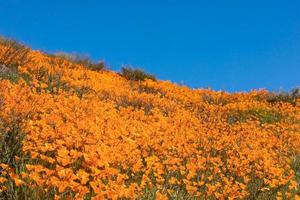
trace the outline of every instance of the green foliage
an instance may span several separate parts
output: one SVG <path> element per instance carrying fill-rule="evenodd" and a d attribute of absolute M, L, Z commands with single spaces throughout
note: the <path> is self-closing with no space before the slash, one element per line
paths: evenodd
<path fill-rule="evenodd" d="M 272 93 L 271 92 L 267 98 L 267 102 L 274 104 L 276 103 L 285 102 L 290 103 L 294 105 L 296 104 L 296 100 L 300 98 L 300 88 L 297 88 L 289 92 Z"/>
<path fill-rule="evenodd" d="M 146 79 L 150 79 L 155 81 L 156 80 L 155 76 L 147 73 L 140 69 L 135 69 L 131 67 L 122 67 L 121 71 L 121 75 L 127 79 L 129 80 L 136 81 L 144 81 Z"/>
<path fill-rule="evenodd" d="M 137 88 L 137 91 L 140 93 L 145 93 L 149 94 L 160 95 L 160 97 L 164 97 L 165 96 L 165 92 L 161 90 L 156 88 L 150 87 L 146 85 L 139 84 Z"/>
<path fill-rule="evenodd" d="M 226 98 L 218 97 L 220 98 L 215 98 L 212 96 L 208 94 L 206 94 L 202 95 L 203 102 L 204 101 L 210 104 L 223 106 L 229 103 L 227 99 Z"/>
<path fill-rule="evenodd" d="M 294 155 L 293 155 L 291 163 L 291 166 L 295 173 L 296 180 L 299 184 L 300 182 L 300 155 L 299 153 Z M 300 194 L 300 188 L 299 186 L 296 192 L 299 194 Z"/>
<path fill-rule="evenodd" d="M 47 71 L 48 75 L 47 76 L 48 78 L 46 82 L 47 86 L 45 89 L 46 89 L 46 91 L 52 94 L 58 94 L 60 89 L 66 90 L 67 88 L 67 84 L 62 81 L 61 79 L 61 75 L 57 73 L 48 73 Z"/>
<path fill-rule="evenodd" d="M 117 108 L 124 107 L 126 108 L 131 107 L 135 109 L 139 110 L 143 109 L 145 113 L 146 114 L 150 114 L 152 109 L 153 109 L 153 105 L 150 103 L 142 101 L 144 100 L 138 99 L 129 99 L 126 97 L 122 97 L 116 102 Z"/>
<path fill-rule="evenodd" d="M 81 100 L 85 94 L 87 94 L 93 90 L 89 87 L 85 86 L 80 86 L 82 87 L 74 88 L 74 89 L 77 95 Z"/>
<path fill-rule="evenodd" d="M 60 89 L 61 90 L 67 91 L 70 89 L 67 84 L 63 81 L 62 80 L 62 76 L 60 73 L 53 71 L 55 72 L 49 72 L 46 68 L 42 67 L 40 67 L 35 73 L 35 78 L 38 80 L 39 84 L 46 84 L 46 87 L 43 88 L 36 86 L 36 91 L 38 92 L 42 92 L 42 90 L 44 90 L 48 93 L 53 94 L 58 94 Z"/>
<path fill-rule="evenodd" d="M 268 123 L 270 124 L 278 122 L 282 120 L 283 116 L 279 113 L 272 110 L 267 110 L 258 108 L 255 108 L 247 110 L 243 111 L 237 110 L 230 112 L 227 117 L 227 121 L 229 124 L 233 124 L 237 122 L 245 122 L 250 119 L 254 119 L 259 121 L 262 124 Z"/>
<path fill-rule="evenodd" d="M 94 62 L 87 56 L 86 55 L 76 54 L 71 54 L 63 52 L 59 52 L 54 55 L 70 61 L 84 66 L 90 69 L 90 70 L 97 71 L 105 70 L 106 66 L 104 61 Z"/>
<path fill-rule="evenodd" d="M 15 158 L 17 155 L 18 157 L 22 156 L 22 140 L 24 139 L 24 135 L 20 130 L 17 123 L 15 123 L 10 127 L 3 127 L 0 131 L 0 163 L 9 164 L 7 165 L 13 166 L 16 168 L 18 167 L 18 163 Z M 2 123 L 5 123 L 2 121 L 1 119 Z"/>
<path fill-rule="evenodd" d="M 22 142 L 24 138 L 24 134 L 21 131 L 19 125 L 19 121 L 16 117 L 9 125 L 0 118 L 0 163 L 6 164 L 9 166 L 14 168 L 16 173 L 23 171 L 25 167 L 23 163 L 24 156 L 22 152 Z M 0 176 L 9 179 L 6 183 L 7 190 L 0 192 L 0 199 L 17 199 L 17 197 L 20 193 L 20 189 L 17 188 L 14 183 L 10 178 L 10 177 L 6 175 L 2 172 L 0 167 Z"/>
<path fill-rule="evenodd" d="M 34 161 L 31 159 L 29 154 L 25 154 L 22 150 L 23 145 L 23 141 L 25 138 L 25 134 L 22 132 L 21 127 L 22 119 L 11 111 L 12 121 L 6 121 L 0 118 L 0 163 L 8 165 L 13 171 L 12 172 L 18 175 L 26 171 L 26 165 Z M 8 189 L 1 191 L 0 189 L 0 199 L 14 200 L 33 199 L 31 200 L 40 199 L 54 199 L 55 189 L 53 189 L 46 191 L 42 188 L 38 186 L 36 187 L 32 187 L 24 185 L 16 185 L 13 179 L 8 174 L 4 173 L 4 169 L 0 166 L 0 177 L 4 177 L 8 180 L 1 186 L 4 186 Z M 4 102 L 2 98 L 0 98 L 0 108 L 1 110 Z"/>
<path fill-rule="evenodd" d="M 11 69 L 7 67 L 5 66 L 7 65 L 1 65 L 0 63 L 0 80 L 6 79 L 7 80 L 11 81 L 13 83 L 17 83 L 21 78 L 26 82 L 28 83 L 31 79 L 29 75 L 24 73 L 19 73 L 17 69 L 15 68 Z"/>
<path fill-rule="evenodd" d="M 30 50 L 30 48 L 29 48 L 23 44 L 11 39 L 7 39 L 0 36 L 0 44 L 5 45 L 7 48 L 4 53 L 1 54 L 0 63 L 0 64 L 4 64 L 8 66 L 9 67 L 15 68 L 16 66 L 25 64 L 28 60 L 27 56 Z"/>
<path fill-rule="evenodd" d="M 5 70 L 1 71 L 0 72 L 0 80 L 3 79 L 9 80 L 13 83 L 17 83 L 19 79 L 20 78 L 18 73 L 17 72 L 17 71 L 13 70 L 9 70 L 3 71 Z"/>
<path fill-rule="evenodd" d="M 148 189 L 146 188 L 143 192 L 143 194 L 138 198 L 136 199 L 141 200 L 155 200 L 156 198 L 156 191 L 158 190 L 154 189 Z"/>
<path fill-rule="evenodd" d="M 282 115 L 279 113 L 271 110 L 259 109 L 250 109 L 249 111 L 249 115 L 252 116 L 256 117 L 260 122 L 261 124 L 268 123 L 274 123 L 278 122 L 282 119 Z"/>
<path fill-rule="evenodd" d="M 179 189 L 177 190 L 175 190 L 175 192 L 171 194 L 168 193 L 168 198 L 174 200 L 195 200 L 197 199 L 201 200 L 205 198 L 197 198 L 187 194 L 186 191 Z M 143 194 L 136 199 L 139 200 L 155 200 L 156 198 L 156 194 L 158 191 L 158 189 L 154 188 L 150 189 L 146 188 L 145 190 L 144 188 Z"/>

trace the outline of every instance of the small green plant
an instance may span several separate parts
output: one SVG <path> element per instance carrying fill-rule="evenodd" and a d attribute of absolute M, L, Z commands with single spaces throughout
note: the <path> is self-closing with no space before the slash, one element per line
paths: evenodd
<path fill-rule="evenodd" d="M 131 67 L 122 67 L 121 71 L 121 75 L 127 79 L 129 80 L 138 81 L 144 81 L 146 79 L 150 79 L 155 81 L 156 80 L 155 76 L 147 73 L 140 69 L 135 69 Z"/>

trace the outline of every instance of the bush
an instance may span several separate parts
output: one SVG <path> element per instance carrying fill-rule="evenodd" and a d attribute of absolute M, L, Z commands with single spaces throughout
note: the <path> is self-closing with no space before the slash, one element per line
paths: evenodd
<path fill-rule="evenodd" d="M 165 96 L 165 92 L 161 90 L 156 88 L 150 87 L 146 85 L 139 84 L 137 90 L 140 93 L 144 93 L 158 95 L 161 97 L 164 97 Z"/>
<path fill-rule="evenodd" d="M 267 102 L 271 103 L 275 104 L 273 103 L 285 102 L 290 103 L 294 105 L 296 104 L 296 100 L 300 98 L 300 88 L 297 88 L 289 92 L 271 93 L 267 98 Z"/>
<path fill-rule="evenodd" d="M 144 110 L 144 111 L 146 115 L 150 114 L 152 109 L 153 109 L 153 105 L 151 103 L 143 101 L 144 100 L 138 99 L 130 99 L 126 97 L 121 97 L 116 103 L 116 104 L 118 110 L 121 106 L 122 107 L 126 108 L 131 107 L 138 110 Z"/>
<path fill-rule="evenodd" d="M 147 73 L 140 69 L 135 69 L 131 67 L 122 67 L 121 71 L 121 75 L 127 79 L 129 80 L 138 81 L 144 81 L 146 79 L 150 79 L 156 81 L 156 80 L 155 76 Z"/>
<path fill-rule="evenodd" d="M 223 106 L 229 103 L 228 99 L 227 99 L 223 97 L 218 97 L 218 98 L 211 96 L 213 95 L 208 94 L 204 94 L 203 96 L 202 94 L 202 99 L 203 101 L 208 103 L 210 104 Z"/>
<path fill-rule="evenodd" d="M 11 124 L 5 124 L 0 127 L 0 165 L 1 163 L 0 172 L 0 178 L 7 180 L 0 184 L 0 199 L 37 199 L 53 199 L 55 191 L 52 189 L 48 191 L 44 191 L 43 188 L 38 187 L 32 188 L 22 184 L 17 186 L 15 178 L 10 176 L 10 173 L 14 173 L 17 178 L 23 173 L 26 173 L 26 164 L 29 164 L 32 160 L 29 154 L 25 154 L 22 150 L 23 142 L 25 135 L 21 130 L 20 126 L 20 122 L 16 120 Z M 8 168 L 3 168 L 4 164 L 8 166 Z M 3 122 L 0 117 L 0 122 L 4 123 Z M 2 191 L 1 188 L 6 188 Z"/>
<path fill-rule="evenodd" d="M 254 108 L 247 110 L 243 111 L 239 111 L 239 110 L 234 111 L 227 116 L 227 121 L 229 124 L 233 124 L 237 122 L 245 122 L 250 119 L 255 119 L 259 121 L 261 125 L 262 124 L 269 124 L 276 123 L 282 120 L 283 116 L 279 113 L 275 111 L 271 110 L 262 109 L 258 108 Z"/>
<path fill-rule="evenodd" d="M 6 66 L 7 65 L 0 64 L 0 80 L 5 79 L 9 80 L 14 83 L 18 82 L 19 78 L 19 75 L 16 69 L 11 69 Z"/>
<path fill-rule="evenodd" d="M 0 57 L 0 64 L 4 64 L 8 66 L 8 67 L 15 68 L 18 66 L 16 65 L 22 65 L 28 62 L 27 56 L 30 50 L 30 48 L 29 48 L 23 44 L 11 39 L 7 39 L 0 36 L 0 44 L 5 46 L 8 48 L 3 52 L 1 52 Z"/>
<path fill-rule="evenodd" d="M 94 71 L 100 71 L 106 68 L 105 62 L 101 60 L 97 62 L 92 61 L 89 57 L 85 55 L 75 54 L 70 54 L 62 52 L 59 52 L 54 55 L 70 61 L 84 66 Z"/>

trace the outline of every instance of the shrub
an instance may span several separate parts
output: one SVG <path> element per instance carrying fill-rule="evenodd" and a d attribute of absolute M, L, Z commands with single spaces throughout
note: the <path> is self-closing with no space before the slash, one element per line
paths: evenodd
<path fill-rule="evenodd" d="M 6 79 L 12 81 L 10 82 L 16 83 L 19 79 L 19 75 L 16 69 L 11 69 L 7 67 L 5 66 L 7 65 L 4 65 L 0 64 L 0 80 L 2 79 Z"/>
<path fill-rule="evenodd" d="M 81 100 L 85 94 L 89 93 L 92 89 L 89 87 L 85 86 L 81 86 L 81 87 L 74 88 L 75 91 L 77 95 Z"/>
<path fill-rule="evenodd" d="M 210 104 L 223 106 L 229 103 L 228 99 L 227 99 L 223 97 L 218 97 L 218 98 L 211 96 L 213 95 L 207 94 L 206 94 L 202 95 L 203 102 L 204 101 Z"/>
<path fill-rule="evenodd" d="M 285 102 L 290 103 L 294 105 L 296 104 L 296 100 L 300 98 L 300 88 L 297 88 L 289 92 L 272 93 L 271 92 L 267 98 L 267 102 L 271 103 L 275 104 L 273 103 Z"/>
<path fill-rule="evenodd" d="M 88 56 L 79 54 L 70 54 L 63 52 L 59 52 L 54 55 L 70 61 L 84 66 L 94 71 L 100 71 L 106 68 L 105 62 L 101 60 L 97 62 L 92 61 Z"/>
<path fill-rule="evenodd" d="M 155 88 L 145 85 L 139 84 L 137 90 L 140 93 L 145 93 L 149 94 L 160 95 L 162 97 L 166 96 L 165 95 L 165 92 L 159 89 Z"/>
<path fill-rule="evenodd" d="M 10 176 L 6 173 L 13 168 L 13 173 L 17 173 L 24 170 L 24 166 L 22 161 L 24 157 L 22 150 L 22 142 L 24 138 L 24 134 L 21 131 L 19 125 L 19 119 L 14 119 L 12 123 L 8 124 L 4 119 L 0 118 L 0 164 L 2 164 L 0 168 L 0 178 L 3 178 L 7 180 L 0 188 L 4 186 L 7 190 L 0 191 L 0 199 L 16 199 L 16 196 L 19 196 L 19 192 L 16 186 Z M 3 164 L 8 166 L 7 170 L 3 165 Z"/>
<path fill-rule="evenodd" d="M 295 173 L 296 179 L 299 184 L 300 182 L 300 164 L 299 166 L 300 160 L 300 155 L 296 154 L 294 155 L 293 155 L 291 163 L 291 166 Z M 300 189 L 299 187 L 299 191 L 300 193 Z"/>
<path fill-rule="evenodd" d="M 279 122 L 282 118 L 283 117 L 279 112 L 271 110 L 261 109 L 250 109 L 249 111 L 249 115 L 256 117 L 260 122 L 261 124 L 270 123 L 268 124 Z"/>
<path fill-rule="evenodd" d="M 9 173 L 13 173 L 18 178 L 22 173 L 26 173 L 26 164 L 30 163 L 32 160 L 29 155 L 30 154 L 26 154 L 22 151 L 23 141 L 26 135 L 21 131 L 20 124 L 17 120 L 10 125 L 5 123 L 6 128 L 0 128 L 0 165 L 1 163 L 0 172 L 0 178 L 7 180 L 0 185 L 2 189 L 6 187 L 5 191 L 0 189 L 0 199 L 37 199 L 53 199 L 55 191 L 53 189 L 46 191 L 39 187 L 32 188 L 23 184 L 17 185 L 15 178 L 10 176 Z M 3 165 L 7 165 L 9 168 L 3 168 Z M 2 122 L 1 118 L 0 122 Z"/>
<path fill-rule="evenodd" d="M 46 88 L 44 88 L 46 91 L 52 94 L 58 94 L 60 89 L 67 91 L 68 87 L 66 83 L 61 80 L 61 75 L 57 73 L 48 73 L 47 78 L 45 84 L 46 84 Z"/>
<path fill-rule="evenodd" d="M 127 79 L 129 80 L 138 81 L 144 81 L 146 79 L 150 79 L 155 81 L 156 80 L 155 76 L 147 73 L 140 69 L 135 69 L 131 67 L 122 67 L 121 71 L 121 75 Z"/>
<path fill-rule="evenodd" d="M 227 121 L 229 124 L 233 124 L 237 122 L 245 122 L 249 119 L 253 119 L 254 118 L 258 120 L 261 124 L 269 124 L 276 123 L 282 120 L 283 116 L 278 112 L 272 110 L 260 109 L 253 108 L 248 110 L 242 111 L 234 111 L 228 115 L 227 120 Z"/>
<path fill-rule="evenodd" d="M 135 109 L 139 110 L 143 109 L 145 113 L 146 114 L 150 114 L 152 109 L 153 109 L 153 105 L 149 102 L 146 102 L 140 99 L 130 99 L 126 97 L 121 97 L 116 103 L 118 110 L 121 107 L 126 107 L 124 108 L 133 107 Z"/>
<path fill-rule="evenodd" d="M 28 62 L 27 56 L 30 50 L 30 48 L 29 48 L 23 44 L 11 39 L 7 39 L 0 36 L 0 44 L 5 46 L 7 47 L 0 55 L 0 64 L 4 64 L 8 66 L 9 67 L 14 68 L 18 66 L 16 65 L 22 65 Z"/>
<path fill-rule="evenodd" d="M 34 162 L 38 163 L 38 160 L 34 161 L 30 156 L 30 154 L 24 152 L 22 148 L 23 148 L 23 142 L 26 136 L 21 127 L 24 118 L 11 110 L 10 112 L 10 118 L 11 119 L 7 120 L 0 115 L 0 179 L 2 179 L 2 182 L 0 182 L 0 199 L 14 200 L 17 199 L 54 199 L 54 194 L 55 190 L 51 189 L 47 191 L 40 187 L 31 187 L 27 185 L 22 184 L 29 180 L 19 178 L 26 172 L 26 165 Z M 0 95 L 0 111 L 4 105 L 4 98 Z M 16 180 L 22 181 L 17 184 Z"/>

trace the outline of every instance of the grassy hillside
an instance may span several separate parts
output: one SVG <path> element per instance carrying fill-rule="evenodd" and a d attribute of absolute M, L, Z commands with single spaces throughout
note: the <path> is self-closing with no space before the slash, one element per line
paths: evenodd
<path fill-rule="evenodd" d="M 119 74 L 105 69 L 103 63 L 93 63 L 89 60 L 75 59 L 60 55 L 55 56 L 32 50 L 14 42 L 1 39 L 0 50 L 0 199 L 232 199 L 300 199 L 299 183 L 300 179 L 300 107 L 299 90 L 289 94 L 274 94 L 264 90 L 232 94 L 203 89 L 192 89 L 165 81 L 156 81 L 154 77 L 139 70 L 125 69 Z"/>

